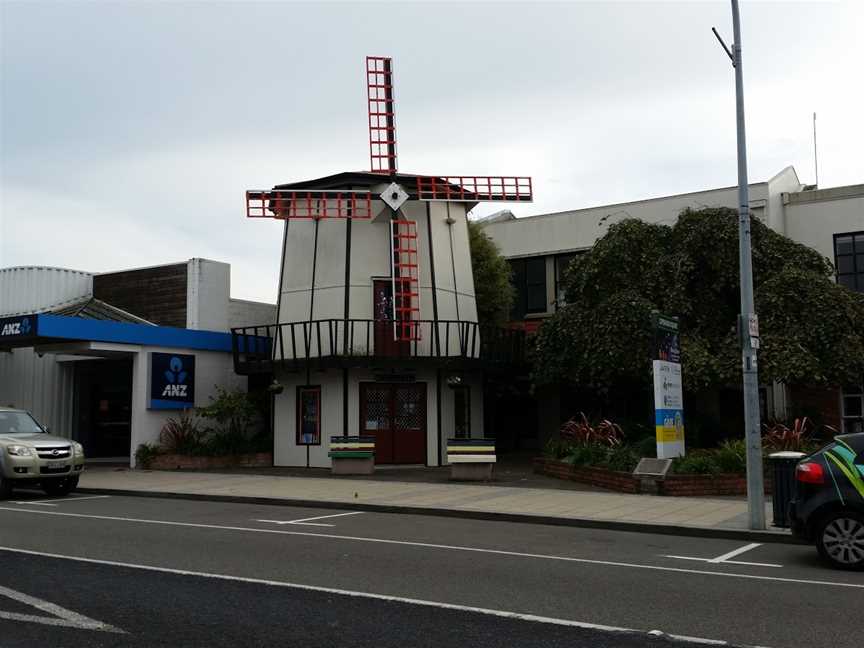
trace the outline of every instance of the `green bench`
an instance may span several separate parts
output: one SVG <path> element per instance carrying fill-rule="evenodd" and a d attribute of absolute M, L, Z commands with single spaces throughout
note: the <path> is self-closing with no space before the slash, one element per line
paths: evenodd
<path fill-rule="evenodd" d="M 447 460 L 451 467 L 451 480 L 466 481 L 491 481 L 494 473 L 494 466 L 497 460 L 495 449 L 495 440 L 483 438 L 452 438 L 447 440 Z"/>
<path fill-rule="evenodd" d="M 375 437 L 369 436 L 331 436 L 330 441 L 330 448 L 328 455 L 331 459 L 331 473 L 339 475 L 365 475 L 374 473 Z"/>

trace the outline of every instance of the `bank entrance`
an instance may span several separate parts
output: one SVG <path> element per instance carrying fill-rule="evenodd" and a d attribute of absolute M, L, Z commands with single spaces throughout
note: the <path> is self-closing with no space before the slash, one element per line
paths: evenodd
<path fill-rule="evenodd" d="M 361 434 L 375 437 L 375 464 L 426 464 L 426 383 L 360 383 L 360 420 Z"/>
<path fill-rule="evenodd" d="M 72 434 L 86 449 L 88 458 L 129 458 L 131 439 L 132 385 L 132 358 L 116 359 L 81 360 L 74 362 L 75 380 L 75 423 Z"/>

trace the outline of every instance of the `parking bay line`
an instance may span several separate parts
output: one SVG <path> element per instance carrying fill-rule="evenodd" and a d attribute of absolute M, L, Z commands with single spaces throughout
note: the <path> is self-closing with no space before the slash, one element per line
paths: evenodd
<path fill-rule="evenodd" d="M 295 520 L 282 521 L 278 520 L 271 520 L 259 519 L 254 521 L 265 523 L 271 523 L 279 525 L 305 525 L 323 527 L 332 527 L 336 526 L 332 524 L 312 522 L 315 520 L 328 519 L 330 518 L 346 516 L 362 514 L 362 510 L 355 512 L 350 512 L 320 516 Z"/>
<path fill-rule="evenodd" d="M 30 505 L 49 506 L 54 507 L 58 505 L 56 502 L 62 503 L 83 500 L 103 499 L 112 497 L 108 495 L 98 495 L 94 496 L 89 496 L 58 499 L 29 501 L 25 500 L 14 501 L 13 503 L 21 505 Z"/>
<path fill-rule="evenodd" d="M 707 558 L 672 555 L 666 555 L 663 557 L 676 559 L 696 561 L 712 564 L 731 564 L 753 566 L 781 568 L 783 566 L 778 564 L 750 562 L 733 560 L 731 559 L 753 549 L 760 547 L 762 543 L 752 543 L 713 558 Z"/>
<path fill-rule="evenodd" d="M 617 567 L 684 574 L 688 574 L 794 584 L 848 588 L 864 590 L 864 583 L 853 583 L 739 573 L 689 569 L 659 565 L 602 560 L 545 554 L 535 554 L 522 552 L 475 547 L 429 543 L 381 538 L 341 535 L 308 531 L 291 531 L 280 529 L 273 529 L 147 519 L 30 509 L 0 507 L 0 511 L 8 511 L 21 514 L 42 515 L 122 522 L 250 533 L 259 533 L 312 538 L 320 538 L 339 541 L 372 543 L 466 552 L 531 559 L 550 560 L 589 565 Z M 0 550 L 24 551 L 0 546 Z"/>
<path fill-rule="evenodd" d="M 645 635 L 653 637 L 667 637 L 673 640 L 713 646 L 730 646 L 727 641 L 665 633 L 659 630 L 646 631 L 637 629 L 604 625 L 561 618 L 551 617 L 494 609 L 477 607 L 422 599 L 417 599 L 381 594 L 288 582 L 195 571 L 58 554 L 0 546 L 0 550 L 27 555 L 74 561 L 93 564 L 186 576 L 245 583 L 352 597 L 479 614 L 528 622 L 570 627 L 609 633 Z"/>

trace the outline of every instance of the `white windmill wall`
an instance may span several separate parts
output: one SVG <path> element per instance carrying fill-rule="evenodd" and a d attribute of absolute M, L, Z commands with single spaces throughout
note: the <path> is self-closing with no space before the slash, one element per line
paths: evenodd
<path fill-rule="evenodd" d="M 315 220 L 296 219 L 288 221 L 278 313 L 280 323 L 344 319 L 346 241 L 348 226 L 344 219 L 323 219 L 318 221 L 317 250 L 316 254 Z M 431 217 L 432 247 L 435 275 L 435 300 L 433 300 L 433 281 L 429 239 L 430 226 L 425 202 L 409 201 L 402 208 L 405 218 L 417 222 L 420 301 L 420 320 L 435 320 L 434 303 L 437 299 L 437 319 L 477 322 L 477 314 L 466 217 L 467 204 L 428 202 L 428 212 Z M 390 258 L 390 212 L 377 200 L 372 209 L 380 215 L 371 220 L 354 220 L 351 225 L 350 294 L 349 319 L 373 320 L 373 281 L 391 277 Z M 421 356 L 431 349 L 431 335 L 427 334 L 420 344 Z M 358 328 L 354 342 L 365 342 L 365 335 Z M 316 340 L 312 340 L 312 356 L 317 354 Z M 458 353 L 458 342 L 454 339 L 452 354 Z"/>

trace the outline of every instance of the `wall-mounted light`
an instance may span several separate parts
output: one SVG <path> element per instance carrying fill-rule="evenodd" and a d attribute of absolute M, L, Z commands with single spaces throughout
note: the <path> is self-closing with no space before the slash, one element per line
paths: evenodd
<path fill-rule="evenodd" d="M 448 377 L 446 381 L 448 386 L 452 388 L 458 387 L 462 385 L 462 377 L 457 375 L 453 375 Z"/>
<path fill-rule="evenodd" d="M 268 385 L 268 391 L 275 395 L 281 394 L 284 390 L 284 385 L 283 385 L 275 379 Z"/>

